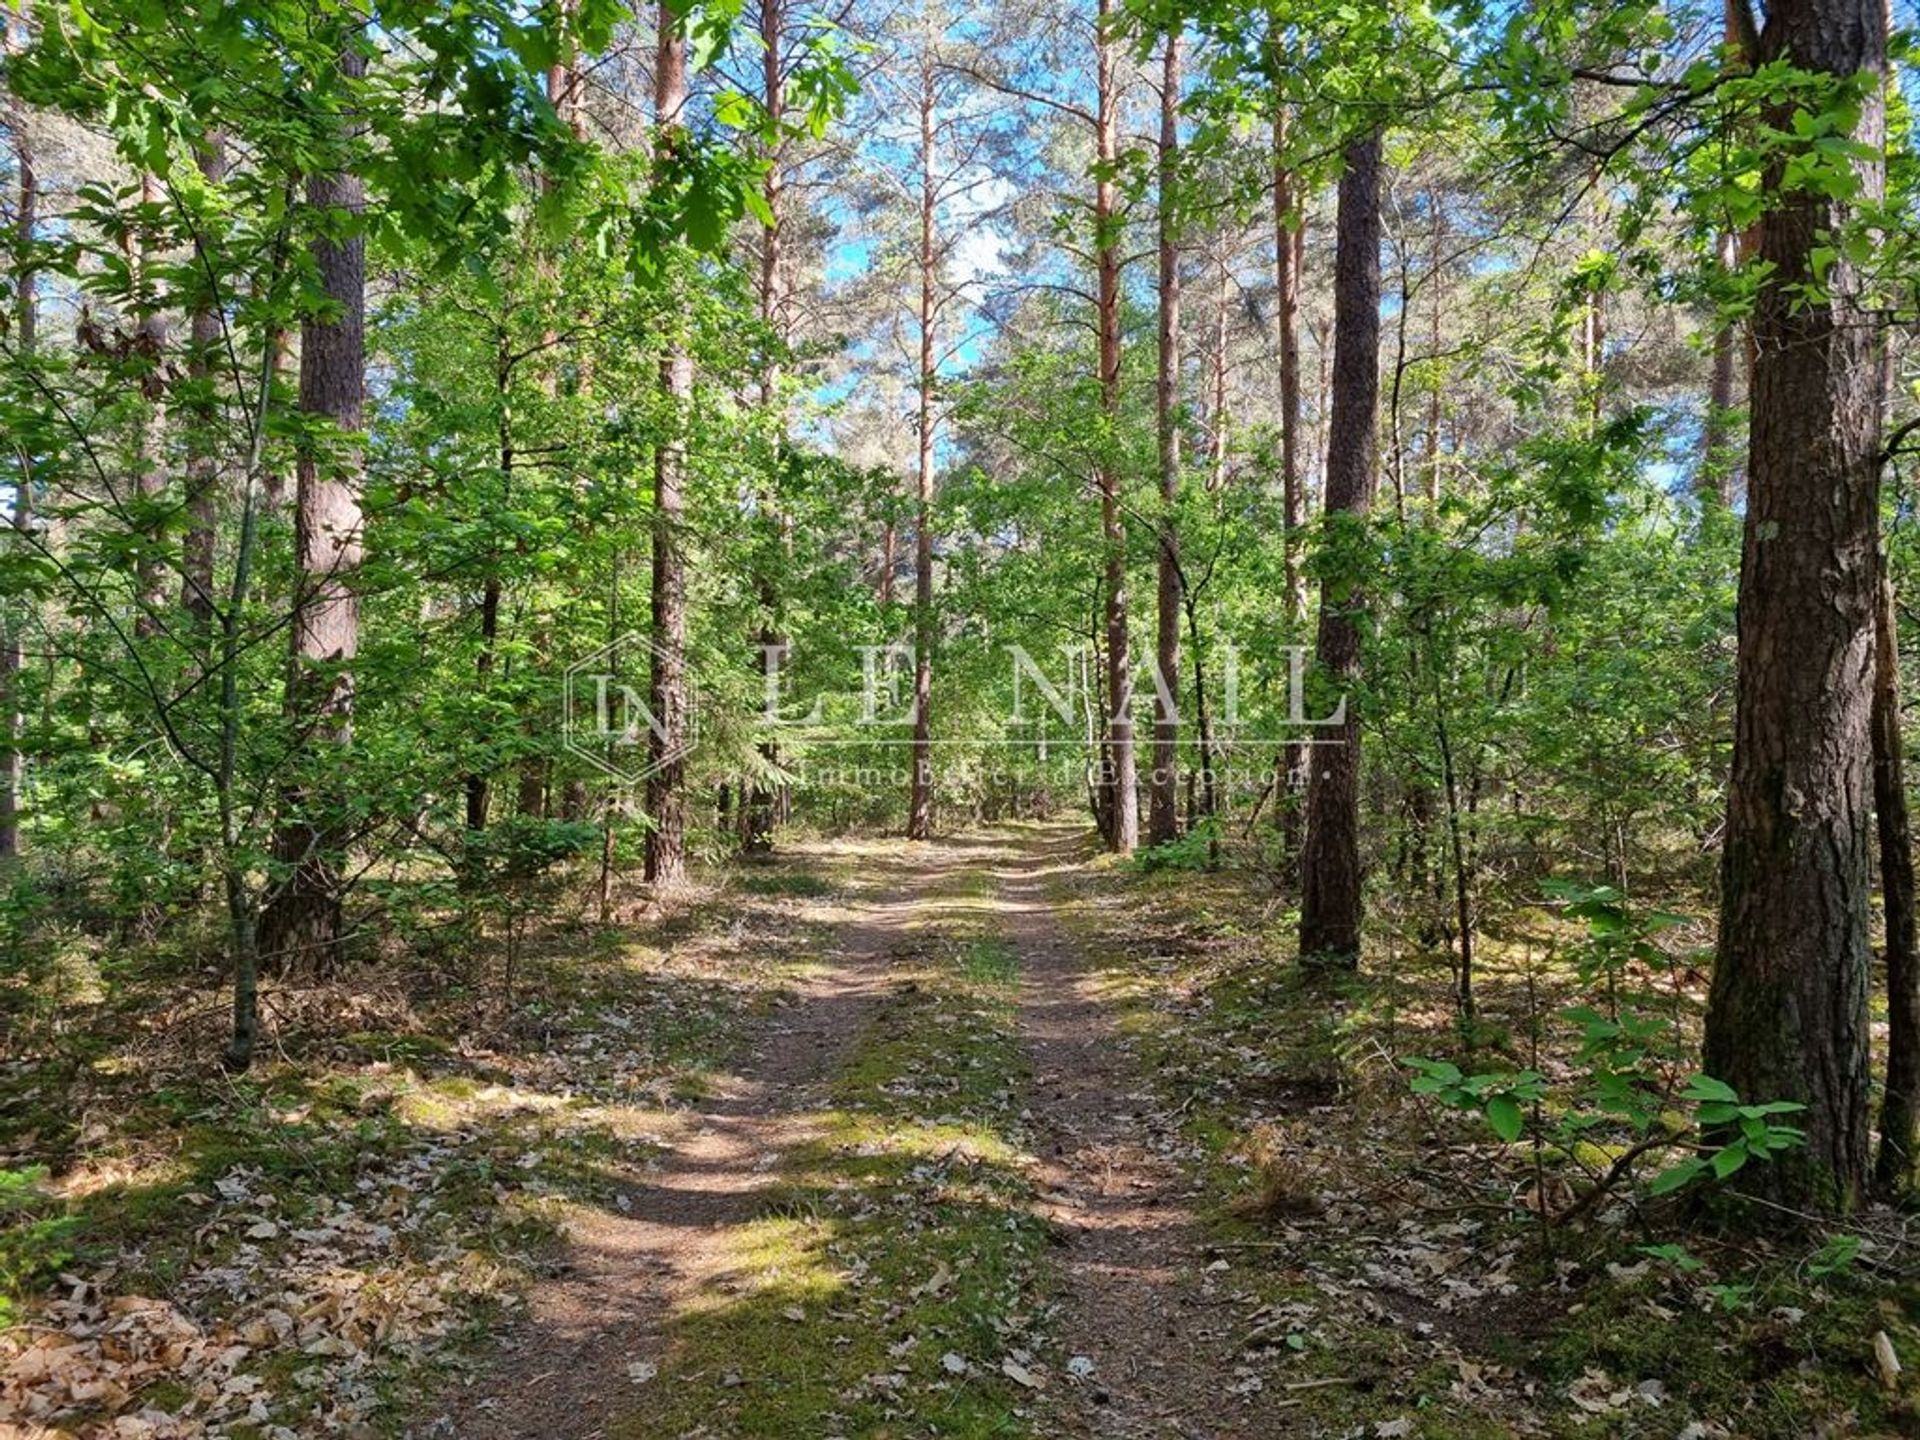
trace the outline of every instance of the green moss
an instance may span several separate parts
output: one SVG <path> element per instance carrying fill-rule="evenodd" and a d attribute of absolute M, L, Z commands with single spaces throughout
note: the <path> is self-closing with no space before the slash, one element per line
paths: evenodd
<path fill-rule="evenodd" d="M 977 984 L 999 987 L 1010 987 L 1018 982 L 1018 958 L 1012 946 L 997 938 L 981 937 L 968 942 L 963 959 L 964 973 L 969 980 Z"/>
<path fill-rule="evenodd" d="M 1504 1348 L 1511 1359 L 1553 1386 L 1563 1386 L 1593 1367 L 1634 1382 L 1650 1379 L 1661 1381 L 1682 1412 L 1699 1417 L 1739 1417 L 1739 1431 L 1760 1440 L 1797 1440 L 1844 1413 L 1853 1412 L 1868 1433 L 1894 1433 L 1913 1418 L 1914 1395 L 1902 1402 L 1873 1383 L 1872 1335 L 1884 1328 L 1902 1355 L 1920 1354 L 1920 1290 L 1910 1286 L 1893 1299 L 1850 1283 L 1809 1287 L 1786 1262 L 1742 1278 L 1752 1288 L 1744 1303 L 1730 1311 L 1712 1303 L 1699 1282 L 1656 1272 L 1629 1284 L 1595 1282 L 1578 1308 L 1556 1321 L 1549 1336 L 1510 1335 Z"/>
<path fill-rule="evenodd" d="M 806 870 L 783 868 L 767 865 L 740 869 L 731 878 L 731 888 L 746 894 L 769 897 L 819 898 L 833 893 L 836 887 L 830 879 Z"/>

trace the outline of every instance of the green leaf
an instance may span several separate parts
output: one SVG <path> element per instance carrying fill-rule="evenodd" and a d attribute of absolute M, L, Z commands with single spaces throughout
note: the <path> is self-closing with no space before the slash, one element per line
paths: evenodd
<path fill-rule="evenodd" d="M 1656 1174 L 1648 1185 L 1648 1194 L 1655 1196 L 1663 1196 L 1675 1192 L 1689 1184 L 1707 1171 L 1707 1163 L 1697 1158 L 1689 1158 Z"/>
<path fill-rule="evenodd" d="M 1462 1072 L 1450 1062 L 1432 1060 L 1419 1057 L 1410 1057 L 1403 1060 L 1403 1064 L 1442 1084 L 1457 1084 L 1463 1079 Z"/>
<path fill-rule="evenodd" d="M 1682 1098 L 1699 1101 L 1715 1101 L 1736 1105 L 1739 1098 L 1736 1091 L 1724 1082 L 1709 1076 L 1702 1074 L 1694 1076 L 1680 1093 Z"/>
<path fill-rule="evenodd" d="M 1725 1180 L 1742 1168 L 1751 1156 L 1745 1144 L 1735 1144 L 1721 1150 L 1713 1157 L 1712 1166 L 1716 1179 Z"/>
<path fill-rule="evenodd" d="M 1511 1143 L 1519 1138 L 1524 1128 L 1524 1115 L 1519 1105 L 1512 1096 L 1503 1094 L 1493 1097 L 1487 1104 L 1485 1113 L 1490 1126 L 1502 1140 Z"/>

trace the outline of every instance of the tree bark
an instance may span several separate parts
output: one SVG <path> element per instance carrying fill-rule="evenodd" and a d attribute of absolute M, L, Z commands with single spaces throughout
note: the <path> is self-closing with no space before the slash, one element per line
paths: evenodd
<path fill-rule="evenodd" d="M 1722 869 L 1720 944 L 1706 1023 L 1705 1067 L 1748 1101 L 1801 1102 L 1806 1144 L 1768 1165 L 1746 1167 L 1737 1183 L 1789 1204 L 1849 1208 L 1865 1188 L 1869 1156 L 1869 909 L 1872 812 L 1871 722 L 1876 609 L 1880 432 L 1874 320 L 1860 296 L 1862 277 L 1844 253 L 1834 259 L 1819 290 L 1813 288 L 1815 252 L 1851 224 L 1847 204 L 1809 190 L 1784 188 L 1785 156 L 1775 156 L 1762 180 L 1770 205 L 1759 226 L 1759 256 L 1767 269 L 1754 312 L 1748 488 L 1739 608 L 1735 738 Z M 1775 0 L 1762 39 L 1762 59 L 1838 76 L 1885 72 L 1887 41 L 1884 0 Z M 1864 99 L 1856 138 L 1879 152 L 1884 120 L 1877 87 Z M 1866 194 L 1879 194 L 1885 170 L 1880 160 L 1855 160 Z M 1789 134 L 1790 115 L 1770 119 Z"/>
<path fill-rule="evenodd" d="M 693 366 L 681 334 L 671 335 L 660 363 L 660 383 L 670 411 L 670 433 L 656 450 L 652 548 L 652 660 L 650 678 L 649 770 L 646 785 L 646 805 L 652 823 L 645 846 L 644 877 L 657 887 L 672 887 L 684 880 L 686 813 L 684 749 L 688 727 L 686 583 L 682 536 L 685 520 L 686 433 L 693 386 Z M 659 34 L 655 97 L 657 146 L 675 145 L 687 96 L 687 47 L 674 10 L 663 2 L 658 11 Z M 777 50 L 769 50 L 769 66 L 777 65 Z"/>
<path fill-rule="evenodd" d="M 1097 168 L 1094 205 L 1099 389 L 1107 428 L 1095 477 L 1100 499 L 1104 554 L 1107 705 L 1100 785 L 1108 801 L 1107 847 L 1115 853 L 1130 854 L 1138 845 L 1139 825 L 1133 721 L 1131 715 L 1131 653 L 1129 633 L 1128 542 L 1116 448 L 1121 408 L 1121 346 L 1120 243 L 1117 184 L 1119 108 L 1114 0 L 1099 0 L 1095 38 L 1097 93 L 1096 136 Z"/>
<path fill-rule="evenodd" d="M 907 837 L 922 842 L 932 836 L 933 780 L 931 722 L 932 643 L 934 639 L 932 513 L 935 473 L 935 419 L 933 403 L 936 378 L 936 275 L 935 76 L 931 37 L 926 38 L 920 60 L 920 175 L 918 335 L 914 633 L 915 674 L 911 771 Z"/>
<path fill-rule="evenodd" d="M 1156 689 L 1149 799 L 1148 844 L 1162 846 L 1178 836 L 1178 799 L 1180 644 L 1183 588 L 1176 509 L 1179 500 L 1181 456 L 1178 407 L 1179 403 L 1181 299 L 1176 191 L 1179 156 L 1179 113 L 1181 78 L 1181 38 L 1176 28 L 1164 41 L 1161 86 L 1158 186 L 1158 303 L 1156 420 L 1161 512 L 1158 537 L 1156 613 Z M 1215 414 L 1215 427 L 1224 433 L 1224 418 Z"/>
<path fill-rule="evenodd" d="M 1363 521 L 1371 507 L 1377 485 L 1376 423 L 1379 397 L 1381 189 L 1382 139 L 1377 130 L 1347 145 L 1338 199 L 1335 292 L 1335 344 L 1326 472 L 1326 513 Z M 1341 726 L 1328 729 L 1311 751 L 1307 801 L 1307 830 L 1302 857 L 1301 957 L 1308 963 L 1348 967 L 1358 964 L 1363 902 L 1359 831 L 1360 731 L 1357 706 L 1347 697 Z M 1361 630 L 1368 602 L 1355 577 L 1330 577 L 1322 582 L 1316 660 L 1329 689 L 1343 694 L 1359 674 Z"/>
<path fill-rule="evenodd" d="M 296 471 L 296 573 L 287 709 L 296 744 L 343 752 L 351 740 L 353 693 L 352 663 L 357 653 L 359 605 L 354 583 L 362 552 L 362 519 L 359 496 L 365 365 L 365 247 L 359 224 L 365 201 L 363 181 L 345 168 L 316 173 L 307 182 L 307 201 L 319 227 L 310 249 L 327 312 L 303 318 L 299 394 L 300 412 L 332 432 L 318 444 L 302 443 Z M 262 960 L 281 969 L 324 972 L 335 962 L 341 933 L 340 831 L 326 786 L 298 788 L 285 795 L 286 813 L 275 835 L 274 856 L 289 873 L 261 913 L 258 950 Z M 348 92 L 356 91 L 366 69 L 366 59 L 348 42 L 341 55 L 340 74 Z M 314 762 L 304 767 L 316 773 L 326 767 Z"/>

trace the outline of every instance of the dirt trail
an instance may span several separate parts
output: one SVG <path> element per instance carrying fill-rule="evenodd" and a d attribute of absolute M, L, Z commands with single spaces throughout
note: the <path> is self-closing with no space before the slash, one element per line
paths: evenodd
<path fill-rule="evenodd" d="M 820 1093 L 886 995 L 890 957 L 912 953 L 928 897 L 959 869 L 987 870 L 993 885 L 972 906 L 1017 950 L 1022 968 L 1018 1025 L 1036 1072 L 1029 1100 L 1043 1212 L 1067 1242 L 1057 1253 L 1066 1296 L 1061 1352 L 1093 1361 L 1092 1376 L 1052 1375 L 1041 1433 L 1113 1440 L 1250 1440 L 1287 1434 L 1283 1396 L 1235 1396 L 1235 1306 L 1208 1281 L 1203 1237 L 1177 1161 L 1164 1153 L 1179 1121 L 1158 1115 L 1133 1055 L 1121 1045 L 1086 958 L 1056 917 L 1050 890 L 1056 875 L 1083 862 L 1081 837 L 1058 830 L 997 837 L 995 846 L 898 847 L 863 860 L 861 894 L 814 912 L 834 933 L 822 965 L 763 1029 L 738 1069 L 710 1098 L 676 1114 L 671 1152 L 625 1177 L 614 1207 L 576 1214 L 560 1272 L 537 1286 L 484 1376 L 416 1435 L 480 1440 L 601 1440 L 644 1396 L 627 1378 L 630 1365 L 662 1362 L 669 1323 L 691 1300 L 744 1285 L 733 1237 L 794 1147 L 812 1138 Z"/>
<path fill-rule="evenodd" d="M 1018 951 L 1022 964 L 1021 1030 L 1034 1062 L 1035 1145 L 1041 1161 L 1043 1211 L 1068 1242 L 1060 1253 L 1067 1300 L 1060 1341 L 1066 1353 L 1094 1361 L 1093 1376 L 1058 1389 L 1050 1433 L 1118 1440 L 1268 1439 L 1292 1433 L 1288 1414 L 1299 1402 L 1269 1393 L 1249 1393 L 1236 1372 L 1239 1306 L 1214 1292 L 1206 1271 L 1205 1239 L 1178 1162 L 1164 1153 L 1176 1137 L 1177 1117 L 1159 1114 L 1133 1055 L 1119 1042 L 1110 1008 L 1100 997 L 1086 957 L 1061 926 L 1053 898 L 1054 877 L 1080 863 L 1084 841 L 1057 835 L 1027 841 L 1020 865 L 995 871 L 1005 932 Z"/>
<path fill-rule="evenodd" d="M 710 1096 L 667 1118 L 671 1151 L 624 1176 L 612 1209 L 582 1210 L 568 1216 L 567 1249 L 553 1275 L 536 1285 L 519 1320 L 497 1338 L 498 1352 L 474 1386 L 444 1401 L 441 1413 L 415 1433 L 454 1440 L 600 1440 L 642 1400 L 628 1367 L 662 1360 L 667 1323 L 694 1297 L 740 1284 L 730 1228 L 751 1219 L 761 1190 L 773 1181 L 786 1152 L 811 1138 L 816 1088 L 839 1072 L 841 1058 L 885 993 L 889 956 L 913 942 L 909 930 L 922 893 L 961 857 L 932 850 L 925 855 L 867 865 L 862 892 L 848 901 L 818 905 L 810 917 L 833 927 L 823 963 L 800 981 L 791 999 L 752 1036 L 738 1073 L 721 1078 Z"/>

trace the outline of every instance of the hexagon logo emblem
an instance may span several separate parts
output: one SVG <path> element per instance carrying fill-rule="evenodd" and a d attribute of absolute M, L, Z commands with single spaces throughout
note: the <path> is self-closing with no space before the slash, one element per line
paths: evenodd
<path fill-rule="evenodd" d="M 570 665 L 563 674 L 562 740 L 567 751 L 620 781 L 636 785 L 691 755 L 699 740 L 699 693 L 689 673 L 684 682 L 685 710 L 677 727 L 671 727 L 671 717 L 657 716 L 647 701 L 655 661 L 671 658 L 644 633 L 628 632 Z M 672 739 L 672 745 L 656 754 L 657 742 Z"/>

